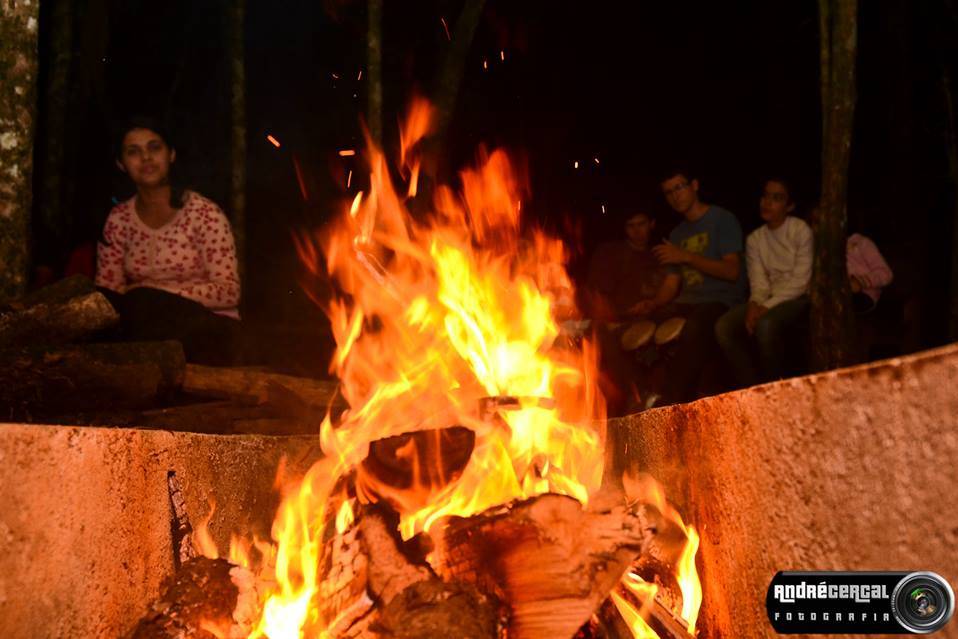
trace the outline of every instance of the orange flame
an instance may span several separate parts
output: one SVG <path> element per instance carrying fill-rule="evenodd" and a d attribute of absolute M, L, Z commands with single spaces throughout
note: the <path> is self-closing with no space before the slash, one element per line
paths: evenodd
<path fill-rule="evenodd" d="M 219 558 L 219 550 L 209 531 L 209 525 L 215 512 L 216 506 L 214 499 L 209 499 L 210 510 L 207 516 L 197 524 L 192 535 L 193 542 L 202 556 L 213 559 Z"/>
<path fill-rule="evenodd" d="M 622 480 L 629 500 L 647 504 L 655 508 L 669 521 L 678 527 L 685 535 L 686 539 L 675 565 L 675 575 L 682 597 L 681 610 L 674 611 L 686 622 L 689 634 L 694 635 L 699 611 L 702 601 L 702 589 L 695 562 L 700 540 L 696 530 L 692 525 L 686 526 L 681 516 L 666 500 L 664 489 L 654 478 L 646 474 L 640 474 L 636 476 L 626 475 Z M 629 602 L 620 597 L 613 600 L 625 620 L 630 624 L 636 637 L 657 636 L 653 631 L 651 635 L 639 633 L 629 620 L 642 611 L 635 611 Z M 620 584 L 638 595 L 635 589 L 637 580 L 646 583 L 632 573 L 627 573 Z"/>
<path fill-rule="evenodd" d="M 467 516 L 505 502 L 551 492 L 570 495 L 584 503 L 599 486 L 603 465 L 603 432 L 593 423 L 604 423 L 604 402 L 595 388 L 596 351 L 589 345 L 577 352 L 556 349 L 558 308 L 571 302 L 571 285 L 563 267 L 565 254 L 562 243 L 539 232 L 523 233 L 518 209 L 525 192 L 504 152 L 482 153 L 478 168 L 461 172 L 462 192 L 437 188 L 432 214 L 413 218 L 404 203 L 415 191 L 420 169 L 417 144 L 429 132 L 433 108 L 424 102 L 415 102 L 401 133 L 400 169 L 409 186 L 399 195 L 381 152 L 369 143 L 370 190 L 356 196 L 330 231 L 314 240 L 299 238 L 297 247 L 309 271 L 318 274 L 320 246 L 329 273 L 343 295 L 326 306 L 338 347 L 330 365 L 342 383 L 342 394 L 351 407 L 336 426 L 328 415 L 319 430 L 325 456 L 283 500 L 272 530 L 276 545 L 276 592 L 267 600 L 254 637 L 291 638 L 321 633 L 331 620 L 319 619 L 315 603 L 325 528 L 333 523 L 341 533 L 352 517 L 352 504 L 346 500 L 336 513 L 329 510 L 339 477 L 354 470 L 359 501 L 389 500 L 401 514 L 400 531 L 406 539 L 450 515 Z M 408 468 L 408 481 L 390 482 L 363 465 L 372 442 L 416 431 L 427 431 L 394 450 L 398 465 Z M 465 426 L 475 434 L 472 450 L 459 467 L 446 468 L 440 453 L 444 429 Z"/>
<path fill-rule="evenodd" d="M 520 217 L 521 201 L 528 195 L 504 151 L 481 152 L 477 167 L 460 173 L 461 190 L 437 187 L 431 213 L 411 215 L 405 201 L 415 196 L 422 163 L 418 144 L 430 130 L 433 107 L 417 100 L 401 130 L 399 174 L 408 184 L 396 188 L 382 152 L 368 139 L 369 188 L 344 205 L 341 217 L 321 235 L 297 238 L 296 247 L 309 273 L 317 278 L 325 267 L 338 297 L 324 303 L 337 345 L 329 367 L 341 381 L 341 392 L 350 407 L 335 424 L 328 413 L 319 430 L 324 455 L 296 486 L 287 486 L 272 529 L 275 584 L 252 636 L 276 639 L 329 636 L 334 619 L 323 619 L 318 606 L 320 571 L 331 525 L 340 535 L 351 527 L 355 503 L 349 498 L 335 508 L 343 476 L 355 473 L 356 502 L 388 501 L 400 514 L 399 532 L 407 539 L 449 516 L 468 516 L 497 505 L 550 492 L 569 495 L 585 504 L 598 488 L 603 474 L 605 406 L 597 387 L 596 349 L 587 341 L 578 350 L 558 346 L 558 320 L 575 314 L 573 289 L 564 267 L 566 253 L 561 242 L 535 230 L 526 230 Z M 656 587 L 628 574 L 613 600 L 635 633 L 641 633 Z M 689 539 L 679 575 L 694 574 L 695 539 L 661 495 L 640 484 L 644 496 L 685 529 Z M 698 607 L 683 585 L 683 613 L 693 629 Z M 249 547 L 236 546 L 236 561 L 250 563 Z M 370 462 L 385 455 L 389 459 L 386 473 Z M 471 430 L 469 439 L 452 437 L 456 426 Z M 643 602 L 636 611 L 626 599 Z"/>

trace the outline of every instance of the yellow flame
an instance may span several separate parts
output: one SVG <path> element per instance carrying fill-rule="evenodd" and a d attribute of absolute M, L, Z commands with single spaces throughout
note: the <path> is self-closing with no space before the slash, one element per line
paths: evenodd
<path fill-rule="evenodd" d="M 651 628 L 642 616 L 641 612 L 634 607 L 620 595 L 613 591 L 610 595 L 613 602 L 623 619 L 631 631 L 635 639 L 659 639 L 659 635 Z"/>
<path fill-rule="evenodd" d="M 351 504 L 351 500 L 343 500 L 343 502 L 337 514 L 336 521 L 336 530 L 338 534 L 344 533 L 352 524 L 355 518 L 353 509 Z"/>
<path fill-rule="evenodd" d="M 699 545 L 699 538 L 693 526 L 688 526 L 687 531 L 687 541 L 684 547 L 677 566 L 677 578 L 682 595 L 683 604 L 681 616 L 688 624 L 689 633 L 694 635 L 697 618 L 702 599 L 702 589 L 695 565 L 695 559 Z"/>
<path fill-rule="evenodd" d="M 397 188 L 381 151 L 368 139 L 369 191 L 358 193 L 321 235 L 296 238 L 296 246 L 310 276 L 320 278 L 326 269 L 336 295 L 324 304 L 337 346 L 329 365 L 350 408 L 335 421 L 327 414 L 319 429 L 323 456 L 296 486 L 287 486 L 272 529 L 275 589 L 264 602 L 262 615 L 252 638 L 295 639 L 328 635 L 331 622 L 320 609 L 320 568 L 324 563 L 330 524 L 341 534 L 351 526 L 354 503 L 347 499 L 332 513 L 344 475 L 354 474 L 358 502 L 388 501 L 400 514 L 400 531 L 404 539 L 428 529 L 447 516 L 468 516 L 497 505 L 550 492 L 568 495 L 586 503 L 599 487 L 603 475 L 605 406 L 597 387 L 597 350 L 587 340 L 579 350 L 557 346 L 558 319 L 575 313 L 573 287 L 565 269 L 566 254 L 562 242 L 536 230 L 526 230 L 520 219 L 521 201 L 529 194 L 504 151 L 481 152 L 476 167 L 460 172 L 461 191 L 437 186 L 431 212 L 411 214 L 405 203 L 416 194 L 422 161 L 419 142 L 430 130 L 433 107 L 415 101 L 400 135 L 400 178 L 409 182 Z M 368 461 L 371 444 L 399 437 L 391 469 L 403 478 L 380 477 Z M 442 447 L 464 444 L 443 437 L 460 425 L 472 431 L 471 450 L 445 455 Z M 651 605 L 649 590 L 627 580 L 613 599 L 620 610 L 626 596 Z M 249 562 L 249 548 L 236 547 L 237 560 Z M 639 627 L 641 609 L 629 623 Z"/>

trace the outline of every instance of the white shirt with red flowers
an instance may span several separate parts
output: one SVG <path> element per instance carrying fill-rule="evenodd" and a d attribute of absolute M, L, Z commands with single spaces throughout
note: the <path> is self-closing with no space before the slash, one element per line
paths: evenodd
<path fill-rule="evenodd" d="M 157 229 L 149 228 L 135 211 L 135 196 L 113 208 L 108 216 L 97 250 L 96 285 L 122 293 L 139 285 L 157 288 L 198 302 L 217 314 L 239 319 L 240 284 L 234 240 L 228 220 L 216 204 L 197 193 L 187 192 L 184 205 L 167 224 Z"/>

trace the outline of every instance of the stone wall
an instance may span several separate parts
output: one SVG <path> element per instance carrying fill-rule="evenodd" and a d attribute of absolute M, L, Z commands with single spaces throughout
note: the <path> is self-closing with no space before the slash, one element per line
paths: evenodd
<path fill-rule="evenodd" d="M 317 438 L 203 435 L 142 430 L 0 424 L 0 638 L 18 638 L 119 637 L 131 629 L 158 593 L 161 580 L 172 572 L 171 515 L 166 472 L 176 470 L 194 524 L 209 512 L 208 499 L 215 499 L 217 508 L 209 529 L 225 553 L 231 532 L 256 532 L 267 538 L 279 499 L 272 486 L 281 457 L 288 456 L 288 473 L 302 473 L 319 455 Z"/>
<path fill-rule="evenodd" d="M 769 579 L 780 570 L 934 570 L 958 587 L 958 344 L 919 354 L 819 375 L 796 378 L 610 421 L 610 438 L 614 474 L 628 467 L 647 470 L 665 485 L 670 499 L 703 536 L 698 566 L 704 581 L 702 636 L 741 639 L 776 636 L 766 618 L 764 600 Z M 958 637 L 958 622 L 953 620 L 938 637 Z"/>

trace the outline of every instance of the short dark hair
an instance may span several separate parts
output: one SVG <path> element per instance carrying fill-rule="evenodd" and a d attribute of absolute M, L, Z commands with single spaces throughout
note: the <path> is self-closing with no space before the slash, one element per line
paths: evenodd
<path fill-rule="evenodd" d="M 626 225 L 629 221 L 638 216 L 644 216 L 651 222 L 655 222 L 656 218 L 651 212 L 646 209 L 640 209 L 632 209 L 621 215 L 621 220 L 623 225 Z"/>
<path fill-rule="evenodd" d="M 774 182 L 783 186 L 786 191 L 789 203 L 795 203 L 797 199 L 796 194 L 793 188 L 793 182 L 788 178 L 780 174 L 772 174 L 767 176 L 762 183 L 763 188 L 768 182 Z"/>
<path fill-rule="evenodd" d="M 683 164 L 671 164 L 659 173 L 658 183 L 661 184 L 677 176 L 681 176 L 690 182 L 697 179 L 697 172 L 693 170 L 690 166 Z"/>
<path fill-rule="evenodd" d="M 157 134 L 171 150 L 176 150 L 171 128 L 158 118 L 145 115 L 133 115 L 115 124 L 113 128 L 113 148 L 115 160 L 120 161 L 122 157 L 123 143 L 127 134 L 131 131 L 137 129 L 144 129 L 149 130 Z M 170 205 L 174 208 L 182 208 L 184 199 L 185 188 L 179 179 L 179 173 L 172 164 L 169 171 L 169 181 L 171 189 L 170 196 Z"/>

